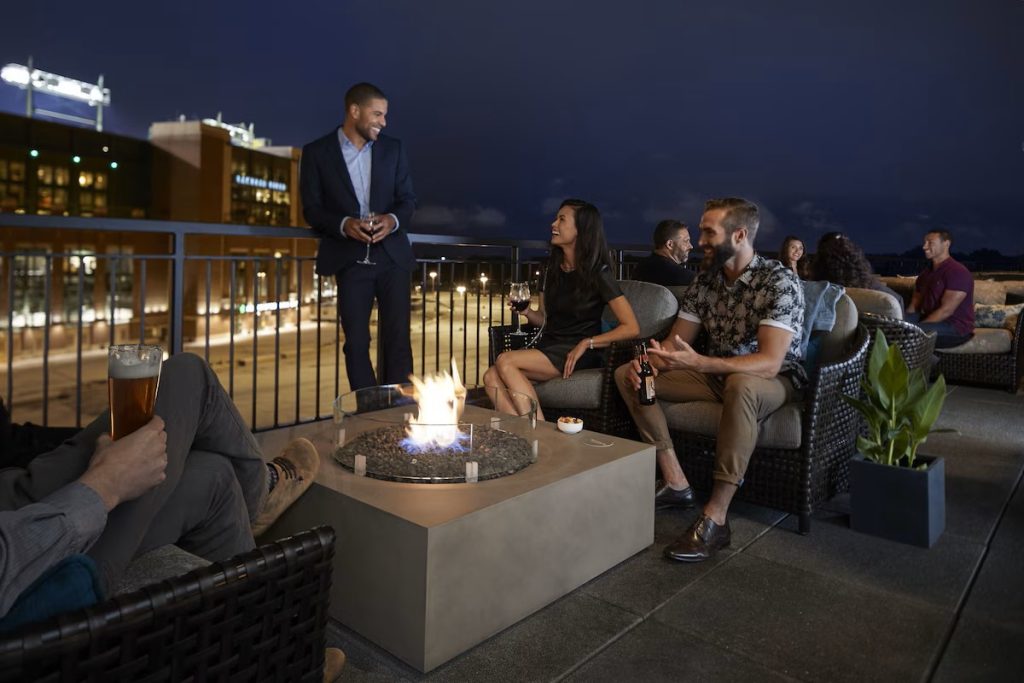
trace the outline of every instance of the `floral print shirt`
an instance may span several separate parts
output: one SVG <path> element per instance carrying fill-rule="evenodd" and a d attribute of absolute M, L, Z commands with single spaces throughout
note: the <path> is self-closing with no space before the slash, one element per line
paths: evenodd
<path fill-rule="evenodd" d="M 801 388 L 806 384 L 807 378 L 802 359 L 801 342 L 805 304 L 803 287 L 797 275 L 777 261 L 766 259 L 756 254 L 747 268 L 733 284 L 728 284 L 721 270 L 701 272 L 689 289 L 688 295 L 681 304 L 678 316 L 701 325 L 709 336 L 708 355 L 715 357 L 729 357 L 752 354 L 758 351 L 757 333 L 760 325 L 768 325 L 792 332 L 791 342 L 779 372 L 789 376 L 795 388 Z"/>

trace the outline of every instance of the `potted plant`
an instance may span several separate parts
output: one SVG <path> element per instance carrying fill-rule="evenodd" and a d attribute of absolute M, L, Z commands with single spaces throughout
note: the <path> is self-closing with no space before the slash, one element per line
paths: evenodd
<path fill-rule="evenodd" d="M 889 346 L 880 329 L 876 335 L 865 376 L 861 383 L 863 399 L 843 396 L 865 418 L 867 430 L 857 438 L 858 452 L 850 466 L 851 527 L 858 531 L 924 547 L 931 547 L 945 528 L 944 464 L 941 457 L 918 454 L 919 447 L 933 431 L 932 427 L 939 415 L 946 396 L 946 385 L 942 375 L 929 387 L 923 369 L 909 370 L 898 345 Z"/>

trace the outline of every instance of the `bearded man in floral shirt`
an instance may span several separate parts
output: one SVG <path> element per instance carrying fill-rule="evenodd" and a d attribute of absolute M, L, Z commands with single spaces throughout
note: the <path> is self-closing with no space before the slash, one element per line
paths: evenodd
<path fill-rule="evenodd" d="M 753 243 L 759 226 L 758 206 L 739 197 L 707 200 L 700 225 L 699 247 L 704 251 L 702 270 L 689 290 L 669 335 L 662 342 L 652 341 L 649 356 L 656 373 L 655 387 L 658 400 L 676 402 L 703 401 L 723 404 L 717 436 L 713 491 L 699 518 L 685 534 L 665 549 L 666 556 L 677 561 L 705 561 L 731 542 L 727 516 L 729 505 L 743 478 L 757 441 L 759 423 L 797 395 L 807 381 L 800 353 L 804 311 L 804 291 L 797 276 L 777 261 L 765 259 L 755 253 Z M 655 496 L 656 509 L 696 507 L 696 500 L 675 453 L 662 408 L 657 404 L 646 406 L 638 403 L 639 365 L 635 362 L 618 367 L 615 380 L 644 440 L 654 445 L 664 485 Z M 703 328 L 709 340 L 707 354 L 697 353 L 691 346 Z"/>

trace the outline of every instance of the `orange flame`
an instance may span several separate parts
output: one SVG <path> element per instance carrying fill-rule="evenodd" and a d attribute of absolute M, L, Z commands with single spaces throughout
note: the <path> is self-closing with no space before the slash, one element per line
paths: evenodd
<path fill-rule="evenodd" d="M 409 417 L 406 429 L 408 439 L 419 448 L 446 448 L 456 443 L 460 437 L 458 423 L 465 405 L 466 389 L 461 380 L 454 359 L 451 360 L 452 372 L 429 375 L 422 379 L 413 376 L 409 377 L 414 387 L 413 396 L 417 403 L 417 414 Z"/>

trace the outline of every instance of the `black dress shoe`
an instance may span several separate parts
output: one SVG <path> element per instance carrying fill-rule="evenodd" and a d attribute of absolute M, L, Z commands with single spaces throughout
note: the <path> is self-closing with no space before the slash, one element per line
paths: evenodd
<path fill-rule="evenodd" d="M 685 562 L 700 562 L 710 558 L 721 548 L 731 545 L 731 531 L 727 520 L 724 525 L 719 525 L 706 515 L 701 515 L 685 534 L 670 545 L 666 547 L 664 553 L 669 559 Z"/>
<path fill-rule="evenodd" d="M 675 490 L 666 484 L 657 491 L 655 497 L 655 509 L 658 510 L 671 508 L 688 509 L 693 509 L 696 505 L 696 500 L 691 486 L 681 490 Z"/>

